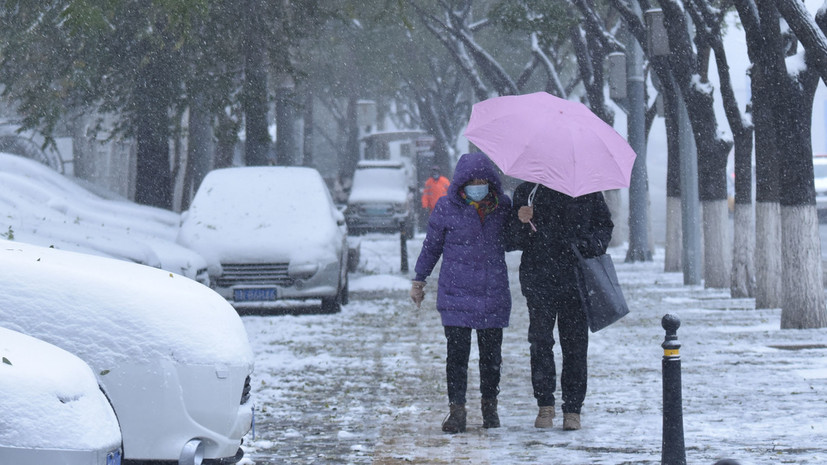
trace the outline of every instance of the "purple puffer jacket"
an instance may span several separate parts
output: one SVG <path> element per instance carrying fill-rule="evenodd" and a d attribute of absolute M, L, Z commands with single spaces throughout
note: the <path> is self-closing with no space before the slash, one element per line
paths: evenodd
<path fill-rule="evenodd" d="M 458 326 L 476 329 L 503 328 L 508 326 L 511 307 L 511 299 L 505 255 L 505 231 L 510 212 L 511 200 L 503 191 L 497 170 L 491 161 L 482 153 L 464 154 L 459 160 L 447 195 L 439 199 L 429 219 L 428 231 L 415 267 L 416 280 L 423 281 L 430 275 L 441 255 L 442 263 L 439 274 L 437 305 L 444 326 Z M 460 195 L 460 190 L 472 179 L 485 179 L 489 181 L 489 195 L 495 192 L 499 200 L 497 208 L 487 215 L 483 223 L 474 207 L 466 203 Z"/>

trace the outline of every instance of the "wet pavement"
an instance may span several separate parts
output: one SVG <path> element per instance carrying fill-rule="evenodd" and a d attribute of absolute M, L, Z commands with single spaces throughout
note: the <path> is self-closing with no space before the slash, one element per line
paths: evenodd
<path fill-rule="evenodd" d="M 481 427 L 475 338 L 469 367 L 468 432 L 449 436 L 439 430 L 447 409 L 444 374 L 444 334 L 434 304 L 436 279 L 432 278 L 421 310 L 414 308 L 403 288 L 351 293 L 351 302 L 335 315 L 243 315 L 257 360 L 253 383 L 257 406 L 255 432 L 246 438 L 247 464 L 491 464 L 660 464 L 662 441 L 662 316 L 671 312 L 683 321 L 678 333 L 683 367 L 683 409 L 687 463 L 708 464 L 725 457 L 740 459 L 743 465 L 790 463 L 827 464 L 827 421 L 827 330 L 778 331 L 781 310 L 755 310 L 752 299 L 730 299 L 727 291 L 682 285 L 682 275 L 662 272 L 662 255 L 650 263 L 622 264 L 623 251 L 612 251 L 632 313 L 611 327 L 590 336 L 589 385 L 581 431 L 537 430 L 532 426 L 537 409 L 531 393 L 527 333 L 528 319 L 517 279 L 518 254 L 509 254 L 513 300 L 511 326 L 505 330 L 500 405 L 501 429 L 486 430 Z M 416 259 L 416 243 L 412 240 L 410 254 Z M 555 346 L 559 368 L 559 346 Z"/>

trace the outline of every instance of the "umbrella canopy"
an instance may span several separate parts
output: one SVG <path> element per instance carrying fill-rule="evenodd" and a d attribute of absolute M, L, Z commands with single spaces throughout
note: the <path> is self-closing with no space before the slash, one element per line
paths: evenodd
<path fill-rule="evenodd" d="M 573 197 L 605 190 L 629 187 L 632 168 L 636 154 L 626 141 L 612 128 L 581 103 L 559 98 L 544 92 L 523 95 L 495 97 L 473 105 L 470 120 L 464 135 L 485 153 L 506 175 L 540 184 Z"/>

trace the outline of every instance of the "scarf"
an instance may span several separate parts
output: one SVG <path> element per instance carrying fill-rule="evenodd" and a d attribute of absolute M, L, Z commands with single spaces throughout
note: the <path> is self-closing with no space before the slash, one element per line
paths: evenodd
<path fill-rule="evenodd" d="M 484 223 L 485 217 L 496 209 L 498 205 L 498 197 L 495 192 L 491 192 L 479 201 L 474 201 L 467 197 L 464 191 L 460 190 L 460 195 L 467 204 L 473 206 L 476 210 L 480 218 L 481 223 Z"/>

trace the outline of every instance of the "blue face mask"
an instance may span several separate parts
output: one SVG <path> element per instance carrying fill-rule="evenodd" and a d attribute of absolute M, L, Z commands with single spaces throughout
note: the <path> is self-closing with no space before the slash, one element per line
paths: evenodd
<path fill-rule="evenodd" d="M 489 191 L 489 187 L 486 183 L 481 185 L 467 185 L 464 187 L 464 191 L 467 197 L 474 201 L 479 201 L 483 199 L 487 195 Z"/>

